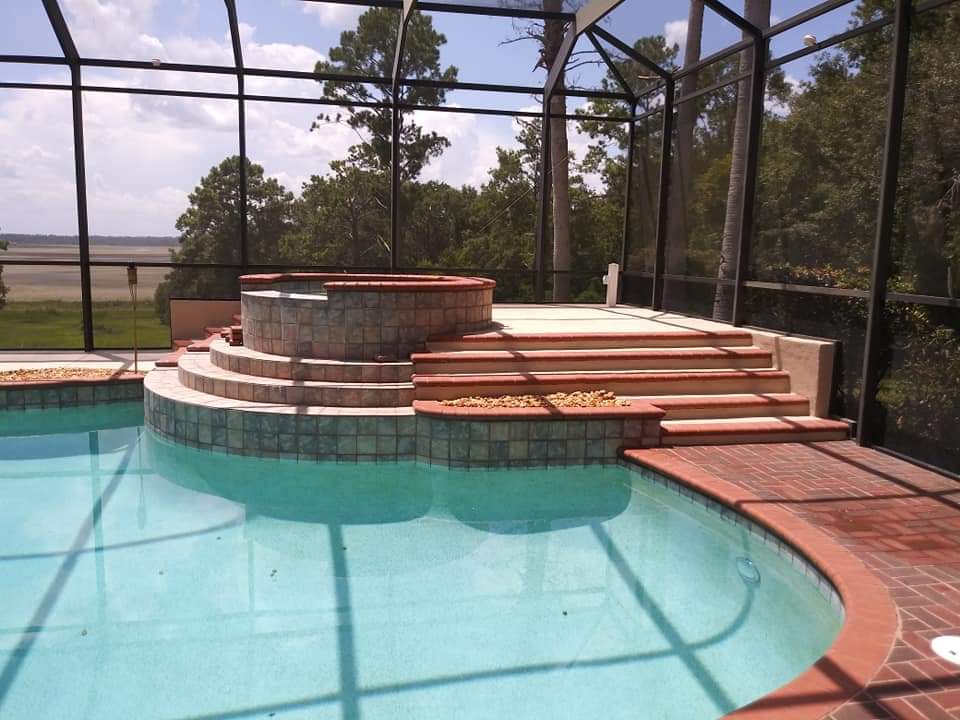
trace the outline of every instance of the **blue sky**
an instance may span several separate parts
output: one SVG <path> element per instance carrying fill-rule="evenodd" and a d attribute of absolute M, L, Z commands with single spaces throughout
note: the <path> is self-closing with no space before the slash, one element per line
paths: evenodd
<path fill-rule="evenodd" d="M 187 195 L 210 166 L 237 150 L 236 104 L 225 101 L 86 93 L 84 100 L 90 228 L 94 234 L 175 234 L 174 221 L 187 204 Z M 69 94 L 61 92 L 0 90 L 0 224 L 5 232 L 75 233 Z M 82 56 L 222 64 L 233 63 L 223 0 L 60 0 Z M 236 0 L 247 66 L 308 70 L 338 42 L 341 31 L 354 27 L 362 7 L 295 0 Z M 293 192 L 313 173 L 322 173 L 358 139 L 351 129 L 334 124 L 309 132 L 316 109 L 303 104 L 248 103 L 248 154 Z M 449 40 L 440 52 L 443 64 L 458 66 L 460 80 L 541 85 L 546 74 L 536 66 L 536 47 L 532 41 L 501 44 L 522 32 L 524 21 L 468 15 L 434 13 L 434 24 Z M 426 170 L 425 177 L 458 184 L 482 182 L 495 161 L 495 147 L 512 145 L 516 128 L 512 119 L 422 112 L 417 121 L 448 136 L 453 146 Z M 687 10 L 685 1 L 627 0 L 605 20 L 605 27 L 626 41 L 657 32 L 682 43 Z M 61 54 L 39 0 L 4 0 L 5 23 L 0 26 L 0 53 Z M 231 77 L 88 68 L 83 79 L 89 84 L 233 91 L 236 85 Z M 850 5 L 785 35 L 773 48 L 777 55 L 798 48 L 807 31 L 822 38 L 847 28 Z M 460 92 L 448 95 L 449 104 L 535 109 L 536 99 L 529 96 Z M 0 64 L 0 81 L 68 82 L 68 74 L 63 67 Z M 318 92 L 313 82 L 250 78 L 246 84 L 249 93 L 313 96 Z M 708 10 L 702 52 L 708 54 L 738 40 L 739 32 Z M 810 0 L 773 0 L 773 14 L 781 19 L 808 7 Z M 579 86 L 596 87 L 601 70 L 585 67 L 574 75 Z M 581 158 L 587 140 L 573 132 L 571 147 Z M 808 62 L 798 62 L 788 68 L 794 79 L 803 79 Z"/>

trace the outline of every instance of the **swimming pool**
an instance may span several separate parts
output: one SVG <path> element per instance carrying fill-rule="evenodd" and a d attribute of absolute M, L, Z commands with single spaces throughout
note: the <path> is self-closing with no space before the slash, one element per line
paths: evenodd
<path fill-rule="evenodd" d="M 120 405 L 0 414 L 0 433 L 47 433 L 0 439 L 0 718 L 9 718 L 526 718 L 713 718 L 765 694 L 799 674 L 827 649 L 842 623 L 842 614 L 810 577 L 752 532 L 639 473 L 620 466 L 458 471 L 411 463 L 365 464 L 301 463 L 207 453 L 159 441 L 141 426 L 142 405 Z"/>

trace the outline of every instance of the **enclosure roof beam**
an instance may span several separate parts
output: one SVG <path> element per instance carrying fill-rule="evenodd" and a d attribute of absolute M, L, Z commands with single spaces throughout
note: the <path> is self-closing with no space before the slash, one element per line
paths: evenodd
<path fill-rule="evenodd" d="M 602 28 L 597 27 L 592 29 L 592 32 L 616 48 L 635 61 L 639 63 L 656 74 L 664 80 L 671 79 L 671 73 L 667 70 L 643 55 L 617 37 Z"/>
<path fill-rule="evenodd" d="M 406 30 L 415 6 L 416 0 L 403 0 L 396 44 L 395 47 L 395 54 L 392 71 L 392 86 L 394 103 L 399 102 L 399 95 Z"/>
<path fill-rule="evenodd" d="M 237 12 L 235 0 L 224 0 L 227 12 L 235 65 L 238 73 L 242 73 L 244 67 L 242 53 L 242 48 L 240 38 Z"/>
<path fill-rule="evenodd" d="M 597 52 L 602 58 L 611 74 L 629 97 L 632 104 L 637 100 L 633 90 L 609 55 L 594 35 L 592 31 L 587 31 L 587 36 Z"/>
<path fill-rule="evenodd" d="M 712 10 L 730 23 L 736 26 L 756 39 L 762 38 L 763 34 L 760 28 L 747 20 L 741 15 L 733 11 L 729 7 L 719 0 L 703 0 L 704 4 Z"/>
<path fill-rule="evenodd" d="M 43 4 L 52 27 L 66 59 L 75 64 L 79 62 L 79 55 L 64 17 L 61 9 L 57 0 L 43 0 Z"/>

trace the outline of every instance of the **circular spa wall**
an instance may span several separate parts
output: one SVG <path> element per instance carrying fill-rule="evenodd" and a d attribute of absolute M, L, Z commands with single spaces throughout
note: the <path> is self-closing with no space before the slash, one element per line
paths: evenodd
<path fill-rule="evenodd" d="M 481 331 L 491 326 L 494 281 L 485 278 L 421 275 L 287 273 L 283 274 L 249 275 L 240 277 L 243 335 L 245 347 L 270 354 L 352 361 L 364 361 L 400 359 L 422 349 L 428 337 Z"/>

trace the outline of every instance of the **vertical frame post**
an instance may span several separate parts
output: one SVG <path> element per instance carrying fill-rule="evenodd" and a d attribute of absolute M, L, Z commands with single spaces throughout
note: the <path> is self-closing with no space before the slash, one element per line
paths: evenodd
<path fill-rule="evenodd" d="M 636 116 L 637 104 L 633 102 L 630 109 L 630 115 L 631 119 L 628 130 L 628 145 L 626 157 L 623 224 L 622 229 L 622 239 L 619 263 L 621 275 L 626 268 L 629 251 L 629 244 L 631 228 L 631 206 L 635 156 L 636 122 L 633 118 Z M 618 283 L 618 290 L 617 303 L 622 299 L 622 283 Z"/>
<path fill-rule="evenodd" d="M 545 294 L 545 273 L 546 235 L 549 217 L 550 200 L 549 196 L 552 180 L 552 171 L 550 147 L 551 141 L 550 137 L 551 129 L 549 103 L 549 98 L 546 94 L 543 101 L 544 105 L 541 132 L 540 166 L 538 194 L 538 210 L 536 228 L 536 239 L 534 265 L 535 273 L 534 301 L 539 304 L 544 302 Z"/>
<path fill-rule="evenodd" d="M 240 164 L 239 169 L 239 181 L 240 243 L 239 263 L 245 273 L 249 265 L 248 226 L 248 198 L 245 105 L 245 98 L 244 67 L 236 6 L 235 0 L 224 0 L 227 13 L 237 78 L 238 96 L 238 147 Z"/>
<path fill-rule="evenodd" d="M 662 126 L 660 175 L 659 182 L 654 267 L 652 288 L 651 307 L 655 310 L 661 310 L 663 305 L 663 295 L 664 287 L 663 278 L 666 256 L 666 247 L 668 228 L 668 207 L 671 177 L 672 151 L 675 97 L 675 82 L 671 77 L 665 80 Z"/>
<path fill-rule="evenodd" d="M 400 111 L 395 103 L 391 110 L 392 116 L 391 155 L 391 212 L 390 227 L 391 231 L 390 268 L 391 272 L 397 271 L 399 264 L 400 195 L 401 188 L 400 159 Z"/>
<path fill-rule="evenodd" d="M 877 231 L 874 249 L 870 290 L 857 428 L 858 443 L 863 446 L 873 445 L 873 427 L 871 422 L 877 407 L 876 397 L 880 379 L 879 356 L 883 334 L 884 307 L 891 260 L 891 247 L 894 225 L 894 217 L 901 150 L 912 14 L 911 0 L 896 0 L 893 25 L 894 29 L 888 104 L 888 112 L 878 211 Z"/>
<path fill-rule="evenodd" d="M 78 63 L 70 63 L 71 81 L 72 109 L 78 227 L 80 269 L 81 275 L 81 298 L 84 346 L 86 352 L 94 351 L 94 340 L 92 310 L 92 298 L 88 219 L 85 168 L 85 151 L 84 146 L 81 80 L 81 69 Z"/>
<path fill-rule="evenodd" d="M 390 269 L 393 273 L 400 267 L 400 209 L 401 175 L 400 138 L 402 118 L 400 107 L 401 80 L 406 31 L 417 0 L 403 0 L 392 69 L 391 145 L 390 224 L 391 241 L 390 246 Z"/>
<path fill-rule="evenodd" d="M 738 248 L 731 322 L 735 327 L 743 324 L 745 288 L 743 284 L 749 273 L 749 263 L 754 227 L 756 200 L 757 177 L 763 120 L 766 79 L 766 64 L 769 40 L 754 35 L 752 68 L 750 79 L 750 99 L 743 190 L 741 198 L 740 226 L 738 230 Z"/>

